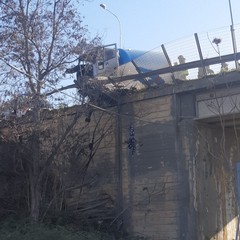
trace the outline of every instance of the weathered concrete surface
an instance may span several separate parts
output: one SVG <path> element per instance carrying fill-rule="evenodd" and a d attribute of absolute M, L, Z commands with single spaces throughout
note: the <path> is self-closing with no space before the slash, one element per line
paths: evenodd
<path fill-rule="evenodd" d="M 146 99 L 123 105 L 121 109 L 121 114 L 130 116 L 128 117 L 122 117 L 122 142 L 124 146 L 123 151 L 122 166 L 122 179 L 123 209 L 126 209 L 124 216 L 124 222 L 128 231 L 154 239 L 181 239 L 181 229 L 180 225 L 181 213 L 181 204 L 182 198 L 179 190 L 181 189 L 180 185 L 175 148 L 175 130 L 173 118 L 173 100 L 172 96 L 157 97 L 159 98 Z M 126 143 L 130 137 L 130 127 L 134 128 L 135 148 L 133 152 Z"/>
<path fill-rule="evenodd" d="M 219 116 L 197 119 L 196 99 L 201 95 L 219 91 L 230 94 L 232 88 L 236 91 L 240 76 L 239 72 L 196 81 L 186 81 L 177 85 L 141 92 L 124 98 L 119 106 L 108 111 L 104 114 L 101 122 L 102 126 L 110 126 L 111 132 L 100 144 L 97 152 L 89 166 L 89 170 L 86 176 L 87 184 L 81 189 L 71 189 L 66 196 L 66 204 L 68 209 L 77 209 L 80 217 L 84 210 L 95 206 L 97 200 L 106 201 L 106 211 L 100 212 L 105 219 L 109 219 L 127 231 L 156 240 L 176 239 L 189 240 L 195 239 L 200 240 L 212 239 L 225 240 L 234 239 L 236 231 L 237 213 L 235 171 L 236 164 L 239 160 L 239 114 L 228 114 L 227 118 Z M 76 109 L 70 113 L 55 117 L 46 115 L 44 126 L 48 126 L 59 134 L 54 137 L 61 136 L 62 126 L 70 121 L 74 116 Z M 80 132 L 85 133 L 85 138 L 80 140 L 89 145 L 94 126 L 101 112 L 95 111 L 93 118 L 93 122 L 87 125 L 84 119 L 79 122 L 73 132 L 76 136 Z M 76 162 L 72 162 L 72 167 L 64 179 L 68 182 L 72 182 L 80 173 L 81 166 Z M 2 128 L 2 136 L 9 134 L 8 129 Z M 62 162 L 60 152 L 58 161 Z M 80 179 L 74 183 L 81 184 Z M 50 146 L 46 141 L 45 145 Z"/>
<path fill-rule="evenodd" d="M 218 115 L 202 117 L 201 119 L 195 118 L 197 110 L 197 101 L 187 102 L 191 99 L 199 99 L 198 96 L 215 96 L 213 103 L 220 102 L 216 100 L 220 94 L 225 97 L 229 97 L 237 92 L 238 87 L 227 82 L 228 88 L 217 88 L 213 87 L 204 91 L 191 91 L 181 95 L 181 115 L 178 124 L 180 131 L 182 150 L 182 159 L 185 164 L 186 175 L 184 179 L 185 186 L 189 191 L 189 195 L 187 204 L 188 222 L 188 233 L 195 234 L 194 239 L 220 239 L 222 240 L 235 239 L 237 228 L 236 168 L 236 163 L 239 162 L 239 124 L 238 119 L 240 114 L 236 111 L 224 115 L 220 110 L 227 107 L 222 104 L 215 104 L 219 107 Z M 235 105 L 240 103 L 235 101 Z"/>

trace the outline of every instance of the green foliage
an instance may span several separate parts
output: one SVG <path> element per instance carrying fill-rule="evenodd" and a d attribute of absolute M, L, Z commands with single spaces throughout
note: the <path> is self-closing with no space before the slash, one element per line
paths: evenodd
<path fill-rule="evenodd" d="M 105 233 L 95 232 L 71 231 L 63 227 L 41 224 L 33 224 L 26 221 L 17 221 L 12 219 L 5 221 L 1 222 L 0 229 L 0 239 L 3 240 L 108 240 L 112 239 L 110 235 L 104 234 Z"/>

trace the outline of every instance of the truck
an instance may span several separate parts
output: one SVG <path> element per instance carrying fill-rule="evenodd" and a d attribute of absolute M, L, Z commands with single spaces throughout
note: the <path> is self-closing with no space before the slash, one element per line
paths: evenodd
<path fill-rule="evenodd" d="M 117 48 L 117 44 L 110 44 L 103 46 L 94 48 L 93 50 L 80 56 L 78 65 L 72 68 L 67 69 L 66 73 L 70 73 L 77 72 L 77 79 L 79 80 L 86 77 L 96 79 L 94 80 L 103 81 L 110 77 L 114 78 L 115 77 L 130 76 L 135 74 L 139 74 L 163 68 L 170 67 L 163 53 L 159 51 L 146 51 L 126 49 Z M 155 75 L 147 78 L 141 79 L 136 82 L 138 82 L 144 85 L 155 84 L 172 83 L 171 74 L 165 74 L 161 75 Z M 135 79 L 131 79 L 132 82 Z"/>

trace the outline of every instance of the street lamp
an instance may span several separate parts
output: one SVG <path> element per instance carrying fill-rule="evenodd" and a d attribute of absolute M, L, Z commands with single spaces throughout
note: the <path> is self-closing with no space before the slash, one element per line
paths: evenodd
<path fill-rule="evenodd" d="M 235 33 L 233 18 L 231 3 L 231 0 L 227 1 L 229 2 L 229 8 L 231 20 L 231 32 L 232 38 L 233 48 L 235 60 L 235 66 L 237 70 L 238 68 L 238 64 L 236 56 L 237 50 L 236 42 Z"/>
<path fill-rule="evenodd" d="M 121 49 L 122 46 L 122 36 L 121 23 L 118 17 L 112 12 L 108 9 L 107 10 L 106 4 L 100 4 L 100 7 L 107 11 L 117 19 L 119 26 L 119 32 L 120 36 L 119 43 Z"/>
<path fill-rule="evenodd" d="M 232 13 L 231 0 L 229 0 L 229 7 L 231 20 L 231 24 L 234 29 L 234 27 L 233 17 Z"/>

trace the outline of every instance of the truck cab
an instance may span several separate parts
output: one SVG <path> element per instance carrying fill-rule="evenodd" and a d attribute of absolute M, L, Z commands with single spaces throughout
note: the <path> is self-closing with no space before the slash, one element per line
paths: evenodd
<path fill-rule="evenodd" d="M 95 77 L 100 76 L 107 77 L 113 75 L 115 70 L 119 67 L 119 61 L 118 50 L 116 44 L 109 44 L 111 45 L 106 45 L 102 47 L 99 47 L 97 51 L 98 51 L 97 56 L 95 60 L 95 62 L 93 62 L 93 76 Z"/>

